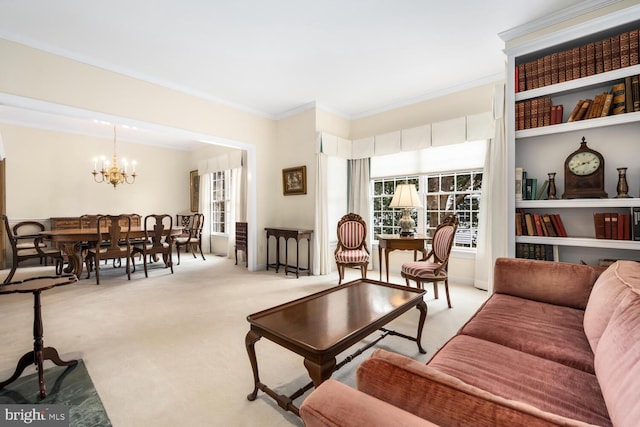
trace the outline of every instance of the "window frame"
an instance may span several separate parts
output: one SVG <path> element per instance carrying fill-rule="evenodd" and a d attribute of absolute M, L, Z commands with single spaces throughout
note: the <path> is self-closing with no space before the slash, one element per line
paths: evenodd
<path fill-rule="evenodd" d="M 228 235 L 228 214 L 230 206 L 230 170 L 211 172 L 210 185 L 210 203 L 209 207 L 210 215 L 210 235 Z M 222 224 L 222 232 L 217 226 Z"/>
<path fill-rule="evenodd" d="M 453 213 L 457 214 L 460 221 L 454 242 L 453 250 L 471 251 L 475 252 L 477 245 L 477 230 L 480 211 L 481 186 L 483 175 L 483 168 L 471 168 L 473 169 L 414 174 L 403 176 L 379 177 L 371 179 L 372 208 L 371 213 L 371 232 L 372 241 L 377 242 L 376 235 L 381 234 L 399 234 L 399 227 L 398 222 L 402 214 L 402 209 L 389 209 L 388 205 L 393 195 L 393 190 L 398 183 L 415 183 L 423 208 L 414 210 L 411 215 L 416 222 L 416 233 L 430 236 L 446 214 Z M 445 195 L 449 202 L 453 197 L 453 205 L 451 210 L 439 203 L 433 212 L 433 202 L 436 197 L 442 199 Z M 442 186 L 443 178 L 453 178 L 453 185 L 443 190 Z M 392 221 L 391 225 L 381 226 L 380 222 L 385 221 L 378 218 L 386 212 L 392 212 L 386 215 L 386 219 Z M 467 181 L 471 186 L 459 188 L 462 182 L 458 177 L 464 177 L 470 175 Z M 430 180 L 432 185 L 434 178 L 438 180 L 438 191 L 433 191 L 429 188 Z M 387 186 L 382 194 L 376 193 L 385 182 Z M 466 195 L 459 202 L 454 201 L 460 197 Z"/>

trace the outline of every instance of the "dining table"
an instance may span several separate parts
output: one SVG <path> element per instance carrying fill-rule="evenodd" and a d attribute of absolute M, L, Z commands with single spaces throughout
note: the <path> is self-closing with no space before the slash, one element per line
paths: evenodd
<path fill-rule="evenodd" d="M 48 230 L 43 231 L 39 233 L 43 238 L 51 241 L 53 245 L 59 248 L 67 258 L 68 264 L 64 269 L 64 273 L 74 273 L 79 279 L 83 270 L 83 261 L 82 248 L 83 244 L 96 244 L 98 241 L 98 230 L 94 227 L 89 228 L 75 228 Z M 129 239 L 145 239 L 145 228 L 140 226 L 134 227 L 132 226 L 129 233 Z M 171 236 L 178 236 L 183 233 L 185 227 L 179 226 L 174 226 L 171 231 Z M 105 228 L 100 232 L 108 236 L 108 230 Z M 169 235 L 169 230 L 165 229 L 163 235 Z"/>

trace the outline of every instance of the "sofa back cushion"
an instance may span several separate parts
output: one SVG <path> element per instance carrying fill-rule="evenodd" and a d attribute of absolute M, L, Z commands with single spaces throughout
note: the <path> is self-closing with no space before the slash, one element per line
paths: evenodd
<path fill-rule="evenodd" d="M 606 328 L 599 341 L 598 349 L 595 355 L 594 365 L 596 373 L 611 421 L 616 426 L 628 427 L 637 426 L 640 419 L 640 387 L 638 383 L 640 376 L 640 297 L 638 289 L 630 289 L 614 310 Z"/>
<path fill-rule="evenodd" d="M 601 270 L 585 265 L 515 258 L 498 258 L 495 263 L 494 274 L 494 292 L 546 303 L 570 307 L 584 310 L 593 286 Z"/>
<path fill-rule="evenodd" d="M 604 272 L 600 276 L 593 287 L 585 312 L 584 321 L 584 330 L 593 352 L 596 353 L 599 341 L 609 322 L 614 311 L 618 305 L 631 290 L 635 287 L 637 291 L 640 291 L 640 263 L 629 261 L 618 261 L 612 265 Z"/>

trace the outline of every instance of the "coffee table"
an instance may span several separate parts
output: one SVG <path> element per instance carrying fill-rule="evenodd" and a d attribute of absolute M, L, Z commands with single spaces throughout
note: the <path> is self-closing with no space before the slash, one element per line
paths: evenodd
<path fill-rule="evenodd" d="M 292 401 L 313 387 L 317 387 L 341 367 L 388 335 L 396 335 L 416 342 L 420 353 L 426 353 L 421 344 L 421 336 L 428 309 L 423 299 L 424 290 L 367 279 L 360 279 L 249 315 L 250 331 L 246 334 L 245 343 L 254 376 L 254 390 L 246 397 L 252 402 L 260 389 L 276 401 L 280 407 L 299 415 L 298 409 Z M 312 382 L 289 396 L 280 395 L 260 381 L 254 344 L 263 337 L 304 357 L 304 363 Z M 416 338 L 383 328 L 385 325 L 415 306 L 420 312 Z M 378 330 L 382 330 L 381 335 L 343 360 L 340 364 L 336 364 L 336 356 Z"/>

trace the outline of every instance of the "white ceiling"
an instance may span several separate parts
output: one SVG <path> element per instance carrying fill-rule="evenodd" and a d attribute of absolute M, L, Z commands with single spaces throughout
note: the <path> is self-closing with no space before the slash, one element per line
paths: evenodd
<path fill-rule="evenodd" d="M 0 0 L 0 37 L 121 73 L 275 118 L 312 103 L 348 118 L 354 118 L 500 79 L 504 72 L 503 44 L 498 33 L 585 1 L 575 0 L 468 0 L 450 1 L 406 0 L 163 0 L 114 0 L 103 2 L 80 0 Z M 0 120 L 7 120 L 14 110 L 5 104 L 0 111 Z"/>

